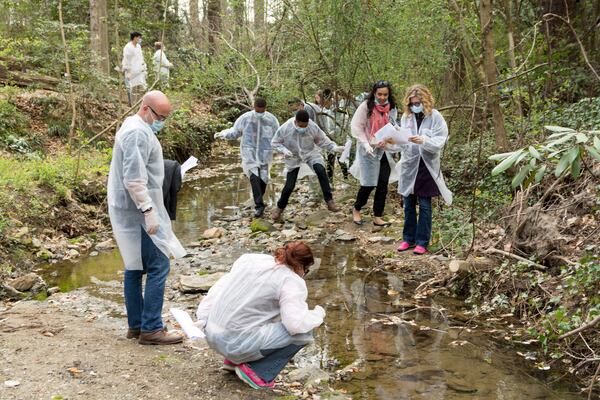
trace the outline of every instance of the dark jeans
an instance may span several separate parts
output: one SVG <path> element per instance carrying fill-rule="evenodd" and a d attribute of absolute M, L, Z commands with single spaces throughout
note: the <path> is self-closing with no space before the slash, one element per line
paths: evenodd
<path fill-rule="evenodd" d="M 261 359 L 247 363 L 256 374 L 266 382 L 270 382 L 274 380 L 296 353 L 304 347 L 303 345 L 291 344 L 283 348 L 277 349 L 261 350 L 261 354 L 265 357 Z"/>
<path fill-rule="evenodd" d="M 256 208 L 265 207 L 265 205 L 263 200 L 263 196 L 266 190 L 266 183 L 258 176 L 251 172 L 250 177 L 250 181 L 253 197 L 255 204 Z"/>
<path fill-rule="evenodd" d="M 335 162 L 337 160 L 342 172 L 344 179 L 348 179 L 348 167 L 345 163 L 339 162 L 339 158 L 337 154 L 333 153 L 328 153 L 327 158 L 327 174 L 330 182 L 333 182 Z"/>
<path fill-rule="evenodd" d="M 124 277 L 124 294 L 129 328 L 134 329 L 140 329 L 146 332 L 152 332 L 163 329 L 161 314 L 162 312 L 165 283 L 170 269 L 169 258 L 159 249 L 154 244 L 152 240 L 142 227 L 141 229 L 142 233 L 141 246 L 143 270 L 125 270 Z M 146 272 L 146 281 L 144 294 L 142 297 L 142 276 Z"/>
<path fill-rule="evenodd" d="M 431 197 L 422 197 L 413 194 L 404 197 L 404 205 L 405 221 L 403 231 L 403 240 L 409 243 L 418 245 L 427 248 L 431 237 L 432 223 L 432 208 Z M 417 220 L 416 207 L 417 199 L 419 203 L 419 210 L 418 223 Z"/>
<path fill-rule="evenodd" d="M 375 189 L 373 208 L 373 213 L 375 217 L 382 217 L 384 212 L 386 198 L 388 190 L 389 179 L 391 172 L 390 165 L 385 154 L 381 158 L 377 187 L 369 186 L 360 186 L 354 207 L 359 212 L 367 202 L 371 192 Z"/>
<path fill-rule="evenodd" d="M 299 171 L 299 167 L 290 171 L 286 174 L 286 181 L 280 197 L 277 203 L 277 207 L 282 210 L 285 209 L 289 202 L 289 198 L 295 187 Z M 327 176 L 325 169 L 322 164 L 314 164 L 313 169 L 318 178 L 321 189 L 323 193 L 323 197 L 326 202 L 330 201 L 333 198 L 330 185 Z"/>

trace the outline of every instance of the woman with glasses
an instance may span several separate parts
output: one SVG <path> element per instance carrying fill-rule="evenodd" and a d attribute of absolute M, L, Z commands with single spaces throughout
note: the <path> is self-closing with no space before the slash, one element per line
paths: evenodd
<path fill-rule="evenodd" d="M 409 137 L 409 144 L 401 146 L 401 158 L 398 166 L 399 178 L 398 192 L 404 197 L 404 209 L 405 219 L 403 231 L 403 239 L 397 250 L 401 252 L 414 247 L 413 253 L 419 255 L 425 254 L 431 238 L 432 222 L 432 211 L 431 198 L 440 195 L 449 206 L 452 201 L 452 192 L 446 187 L 440 166 L 441 154 L 448 137 L 448 128 L 443 116 L 433 108 L 435 101 L 428 88 L 418 84 L 409 87 L 403 100 L 404 111 L 400 123 L 402 127 L 410 129 L 413 135 Z M 419 214 L 417 220 L 416 206 L 419 202 Z"/>
<path fill-rule="evenodd" d="M 367 100 L 359 105 L 351 121 L 351 133 L 357 140 L 356 159 L 349 172 L 360 181 L 360 186 L 353 209 L 353 220 L 356 225 L 363 225 L 363 220 L 360 211 L 367 202 L 371 192 L 375 189 L 373 208 L 373 225 L 378 226 L 386 226 L 390 224 L 382 219 L 383 215 L 390 176 L 394 171 L 395 165 L 391 151 L 387 150 L 385 142 L 377 143 L 375 136 L 377 132 L 389 122 L 395 123 L 397 116 L 396 106 L 391 85 L 388 81 L 381 80 L 374 84 L 368 96 Z"/>
<path fill-rule="evenodd" d="M 241 380 L 255 389 L 272 388 L 276 377 L 297 352 L 313 340 L 312 330 L 322 324 L 325 313 L 324 309 L 318 305 L 311 311 L 306 302 L 308 293 L 304 278 L 315 261 L 310 247 L 301 241 L 293 241 L 276 250 L 274 256 L 263 254 L 245 254 L 235 261 L 230 272 L 219 280 L 210 290 L 199 306 L 197 311 L 198 325 L 203 326 L 208 344 L 225 357 L 223 368 L 236 373 Z"/>

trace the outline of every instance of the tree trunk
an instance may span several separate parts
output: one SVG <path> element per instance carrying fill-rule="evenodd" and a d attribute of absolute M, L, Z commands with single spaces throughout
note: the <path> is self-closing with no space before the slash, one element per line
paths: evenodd
<path fill-rule="evenodd" d="M 218 38 L 221 33 L 221 5 L 220 0 L 208 0 L 207 18 L 208 22 L 208 36 L 209 52 L 212 56 L 217 53 L 217 46 Z"/>
<path fill-rule="evenodd" d="M 107 22 L 108 18 L 107 8 L 107 4 L 106 0 L 90 0 L 90 34 L 92 58 L 93 64 L 95 64 L 98 72 L 107 77 L 110 73 L 108 34 L 108 26 Z"/>
<path fill-rule="evenodd" d="M 600 23 L 600 0 L 596 0 L 594 6 L 593 16 L 591 24 L 590 40 L 590 44 L 589 49 L 590 47 L 589 55 L 596 55 L 595 59 L 597 62 L 600 58 L 598 55 L 597 40 L 597 30 L 596 25 Z"/>
<path fill-rule="evenodd" d="M 190 0 L 189 4 L 190 22 L 190 26 L 191 36 L 193 40 L 196 47 L 199 47 L 201 43 L 201 36 L 202 29 L 199 18 L 199 11 L 198 4 L 199 0 Z"/>
<path fill-rule="evenodd" d="M 508 52 L 509 64 L 512 70 L 515 71 L 517 67 L 516 61 L 515 50 L 514 30 L 513 17 L 512 18 L 513 10 L 513 0 L 504 0 L 504 10 L 506 18 L 506 24 L 508 43 Z M 518 117 L 522 117 L 523 113 L 522 108 L 522 100 L 520 94 L 517 93 L 516 95 L 512 94 L 512 96 L 515 106 L 516 113 Z M 514 82 L 515 87 L 519 90 L 520 83 L 517 78 Z"/>
<path fill-rule="evenodd" d="M 245 0 L 231 0 L 230 3 L 232 7 L 234 15 L 234 23 L 235 27 L 234 30 L 234 34 L 236 38 L 240 38 L 244 30 L 246 17 L 245 16 Z"/>
<path fill-rule="evenodd" d="M 500 106 L 500 101 L 497 88 L 494 84 L 497 80 L 496 71 L 495 51 L 492 24 L 492 0 L 480 0 L 479 7 L 480 21 L 482 33 L 483 57 L 483 69 L 485 74 L 487 102 L 488 106 L 492 113 L 493 117 L 496 150 L 503 152 L 508 149 L 508 141 L 504 122 L 504 118 Z"/>
<path fill-rule="evenodd" d="M 256 32 L 260 32 L 264 29 L 265 21 L 265 0 L 253 0 L 254 10 L 254 26 Z"/>

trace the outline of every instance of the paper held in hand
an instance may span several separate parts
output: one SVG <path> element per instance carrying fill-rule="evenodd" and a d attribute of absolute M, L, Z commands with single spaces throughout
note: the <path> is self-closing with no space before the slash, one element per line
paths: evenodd
<path fill-rule="evenodd" d="M 398 145 L 403 145 L 409 143 L 408 138 L 413 135 L 409 128 L 399 127 L 395 127 L 389 123 L 376 132 L 375 137 L 376 143 L 383 141 L 393 146 Z"/>
<path fill-rule="evenodd" d="M 174 308 L 170 308 L 171 313 L 181 327 L 183 331 L 190 340 L 193 340 L 205 338 L 205 335 L 200 328 L 197 327 L 193 322 L 190 316 L 186 311 L 179 309 Z"/>
<path fill-rule="evenodd" d="M 195 156 L 190 156 L 181 166 L 181 176 L 183 181 L 184 174 L 189 170 L 194 167 L 198 165 L 198 160 Z"/>

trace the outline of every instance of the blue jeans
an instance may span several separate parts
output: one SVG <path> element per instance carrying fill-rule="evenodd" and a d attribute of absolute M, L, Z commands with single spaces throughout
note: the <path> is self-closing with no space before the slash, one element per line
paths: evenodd
<path fill-rule="evenodd" d="M 404 205 L 405 221 L 403 231 L 403 240 L 411 244 L 415 244 L 427 248 L 431 237 L 432 223 L 432 212 L 431 197 L 422 197 L 412 194 L 408 196 L 404 196 Z M 418 199 L 419 205 L 419 210 L 418 223 L 417 221 L 416 204 Z"/>
<path fill-rule="evenodd" d="M 142 233 L 141 247 L 143 270 L 125 270 L 124 277 L 124 293 L 127 312 L 128 324 L 130 329 L 140 329 L 145 332 L 153 332 L 163 329 L 162 319 L 161 315 L 162 311 L 165 283 L 170 270 L 170 263 L 168 257 L 159 249 L 155 245 L 143 228 Z M 144 294 L 142 297 L 142 275 L 146 273 L 146 281 Z"/>
<path fill-rule="evenodd" d="M 304 347 L 304 345 L 291 344 L 283 348 L 277 349 L 261 350 L 261 354 L 265 357 L 261 359 L 247 363 L 250 368 L 261 378 L 266 382 L 270 382 L 274 380 L 296 353 Z"/>

